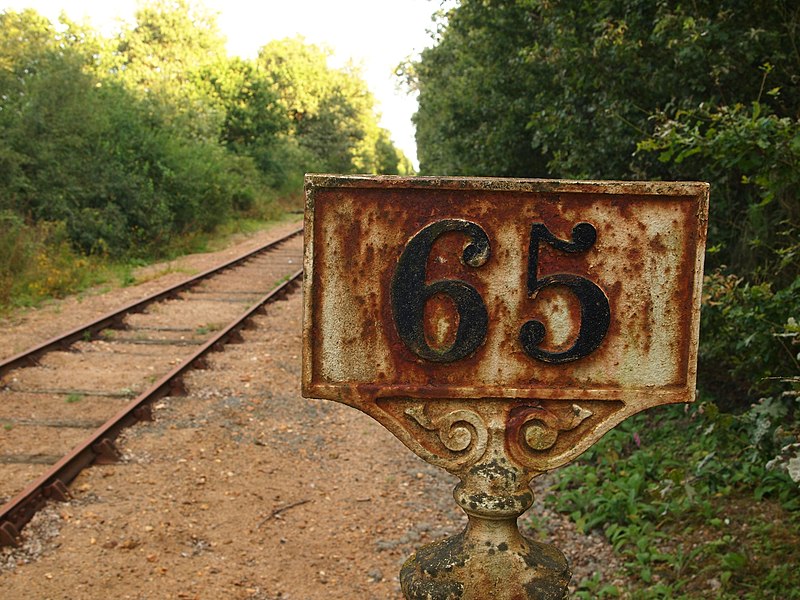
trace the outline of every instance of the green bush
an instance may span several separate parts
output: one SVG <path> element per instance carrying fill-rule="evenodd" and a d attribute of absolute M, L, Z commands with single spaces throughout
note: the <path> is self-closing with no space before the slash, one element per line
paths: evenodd
<path fill-rule="evenodd" d="M 60 297 L 78 290 L 87 284 L 91 275 L 86 269 L 88 262 L 73 251 L 63 223 L 45 222 L 29 225 L 18 216 L 7 211 L 0 211 L 0 306 L 0 310 L 14 304 L 25 305 L 35 303 L 45 298 Z"/>
<path fill-rule="evenodd" d="M 766 104 L 756 101 L 749 105 L 715 106 L 702 105 L 694 109 L 680 111 L 673 119 L 660 112 L 651 119 L 656 125 L 655 133 L 639 143 L 639 155 L 655 155 L 668 167 L 672 178 L 701 179 L 712 183 L 709 223 L 709 243 L 708 266 L 714 268 L 725 265 L 733 272 L 751 282 L 769 281 L 778 289 L 787 286 L 800 274 L 800 192 L 800 120 L 787 117 L 779 118 Z M 764 83 L 768 81 L 768 73 L 764 73 Z M 774 95 L 781 96 L 776 88 Z"/>
<path fill-rule="evenodd" d="M 547 501 L 559 511 L 570 515 L 581 530 L 600 529 L 624 560 L 631 583 L 625 590 L 634 598 L 706 598 L 739 598 L 800 598 L 800 571 L 787 572 L 782 566 L 800 561 L 800 503 L 795 482 L 783 471 L 768 469 L 753 435 L 770 411 L 761 403 L 741 416 L 720 412 L 713 403 L 703 402 L 696 406 L 669 406 L 652 409 L 619 425 L 573 464 L 560 470 L 557 484 Z M 581 590 L 598 590 L 600 581 L 578 582 Z M 721 587 L 715 592 L 705 587 L 714 578 Z"/>
<path fill-rule="evenodd" d="M 800 348 L 789 330 L 800 317 L 800 275 L 785 288 L 774 291 L 770 283 L 751 284 L 736 276 L 715 271 L 704 279 L 704 299 L 701 316 L 701 341 L 699 353 L 699 384 L 702 389 L 713 391 L 714 398 L 725 408 L 746 407 L 761 396 L 779 396 L 789 388 L 788 377 L 800 375 L 798 352 Z"/>
<path fill-rule="evenodd" d="M 269 54 L 276 65 L 293 64 L 310 52 L 323 80 L 300 69 L 293 77 L 281 77 L 257 61 L 227 58 L 212 16 L 194 3 L 151 1 L 137 11 L 136 22 L 114 38 L 104 39 L 87 27 L 64 21 L 58 29 L 34 11 L 0 11 L 0 208 L 18 216 L 21 223 L 58 223 L 75 253 L 121 261 L 162 256 L 178 248 L 187 239 L 198 239 L 233 218 L 274 218 L 289 205 L 275 196 L 290 195 L 292 204 L 302 189 L 304 174 L 338 164 L 352 171 L 357 157 L 373 157 L 379 141 L 386 170 L 402 159 L 385 133 L 378 128 L 373 103 L 357 71 L 330 69 L 324 52 L 297 40 L 274 46 Z M 300 90 L 310 106 L 327 106 L 308 115 L 287 112 L 287 103 L 294 90 Z"/>

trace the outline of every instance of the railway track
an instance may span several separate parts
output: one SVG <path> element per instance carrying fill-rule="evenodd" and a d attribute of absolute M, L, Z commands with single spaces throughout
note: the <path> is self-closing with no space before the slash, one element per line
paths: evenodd
<path fill-rule="evenodd" d="M 0 545 L 18 545 L 22 528 L 49 499 L 69 499 L 68 483 L 87 465 L 117 461 L 120 456 L 113 442 L 121 430 L 135 422 L 150 419 L 150 404 L 161 398 L 182 393 L 182 375 L 192 368 L 204 368 L 204 356 L 240 339 L 239 331 L 268 303 L 279 298 L 296 285 L 302 274 L 302 228 L 236 259 L 123 307 L 19 354 L 0 362 Z"/>

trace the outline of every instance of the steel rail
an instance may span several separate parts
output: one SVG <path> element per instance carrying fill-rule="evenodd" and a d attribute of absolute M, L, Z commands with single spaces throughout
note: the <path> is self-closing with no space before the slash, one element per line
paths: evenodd
<path fill-rule="evenodd" d="M 123 409 L 72 450 L 24 490 L 0 508 L 0 545 L 18 545 L 21 530 L 48 499 L 68 500 L 70 496 L 66 486 L 85 468 L 94 463 L 114 462 L 119 456 L 113 442 L 122 430 L 138 421 L 150 419 L 150 405 L 159 399 L 171 394 L 183 393 L 182 377 L 210 352 L 219 349 L 228 341 L 235 337 L 250 318 L 263 309 L 266 304 L 281 298 L 297 284 L 303 273 L 302 268 L 290 276 L 288 280 L 279 285 L 250 306 L 239 318 L 215 335 L 193 354 L 132 401 Z"/>
<path fill-rule="evenodd" d="M 280 238 L 231 260 L 148 296 L 130 303 L 89 323 L 81 325 L 65 333 L 50 339 L 36 346 L 0 361 L 0 378 L 10 371 L 19 367 L 35 365 L 38 359 L 47 352 L 65 348 L 77 341 L 84 339 L 87 334 L 96 335 L 99 331 L 111 327 L 120 327 L 123 319 L 126 315 L 142 311 L 147 305 L 174 296 L 213 275 L 237 265 L 288 240 L 297 235 L 301 234 L 303 230 L 302 226 Z"/>

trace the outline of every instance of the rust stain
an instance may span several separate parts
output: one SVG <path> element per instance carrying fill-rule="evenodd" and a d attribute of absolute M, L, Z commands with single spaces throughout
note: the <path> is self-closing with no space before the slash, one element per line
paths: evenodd
<path fill-rule="evenodd" d="M 424 334 L 426 342 L 433 348 L 442 352 L 452 347 L 455 342 L 457 330 L 460 320 L 456 305 L 449 297 L 443 294 L 435 294 L 424 306 Z"/>

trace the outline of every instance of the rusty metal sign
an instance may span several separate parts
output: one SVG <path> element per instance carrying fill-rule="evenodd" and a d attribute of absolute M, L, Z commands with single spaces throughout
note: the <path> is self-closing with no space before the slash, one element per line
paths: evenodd
<path fill-rule="evenodd" d="M 306 179 L 303 395 L 348 403 L 377 419 L 421 457 L 462 477 L 455 499 L 470 516 L 519 515 L 530 503 L 528 483 L 532 476 L 571 461 L 621 420 L 650 406 L 694 400 L 700 297 L 709 187 L 703 183 L 585 182 L 467 178 L 415 178 L 315 175 Z M 426 597 L 429 578 L 422 567 L 403 585 L 408 598 Z"/>
<path fill-rule="evenodd" d="M 382 421 L 398 417 L 384 401 L 395 399 L 512 399 L 522 406 L 531 401 L 567 401 L 579 407 L 574 415 L 553 414 L 549 438 L 563 431 L 574 431 L 540 467 L 551 468 L 589 447 L 579 429 L 591 426 L 597 437 L 629 415 L 649 406 L 694 400 L 701 277 L 707 215 L 708 185 L 695 183 L 616 183 L 486 179 L 394 178 L 310 176 L 307 182 L 308 205 L 306 214 L 304 395 L 341 401 L 364 410 Z M 525 415 L 513 414 L 512 427 Z"/>

